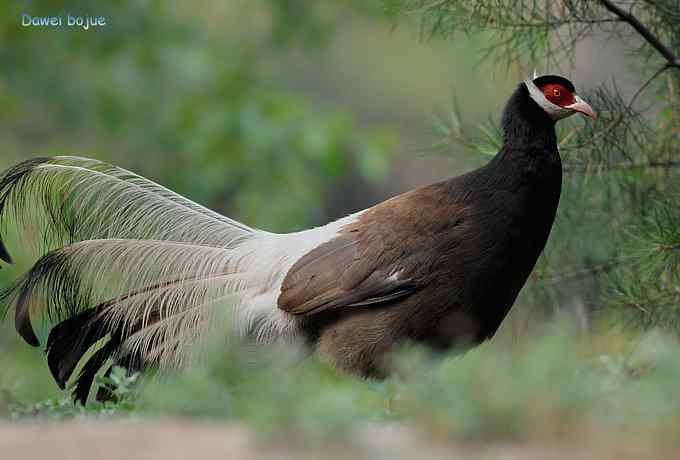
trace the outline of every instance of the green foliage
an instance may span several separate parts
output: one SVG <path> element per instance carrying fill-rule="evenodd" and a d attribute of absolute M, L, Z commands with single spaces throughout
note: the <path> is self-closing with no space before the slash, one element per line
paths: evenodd
<path fill-rule="evenodd" d="M 139 408 L 142 412 L 154 414 L 171 414 L 234 419 L 246 422 L 264 436 L 283 440 L 301 433 L 312 439 L 344 436 L 357 422 L 373 420 L 385 413 L 386 405 L 383 394 L 375 390 L 376 385 L 339 373 L 317 357 L 310 358 L 297 349 L 285 347 L 245 349 L 220 339 L 211 345 L 205 356 L 210 356 L 208 362 L 180 373 L 149 381 L 141 395 Z"/>
<path fill-rule="evenodd" d="M 347 440 L 376 423 L 415 428 L 436 438 L 472 441 L 511 440 L 557 440 L 572 436 L 594 438 L 634 432 L 643 439 L 662 440 L 680 427 L 680 407 L 675 395 L 680 377 L 680 366 L 675 358 L 680 350 L 680 342 L 657 332 L 648 334 L 634 346 L 629 337 L 610 334 L 586 338 L 576 336 L 561 324 L 521 346 L 509 349 L 496 343 L 487 344 L 463 355 L 436 356 L 423 349 L 404 348 L 396 356 L 397 375 L 386 382 L 364 381 L 341 374 L 317 358 L 307 358 L 291 348 L 245 350 L 220 339 L 210 345 L 209 360 L 181 372 L 154 376 L 139 383 L 119 369 L 106 384 L 116 384 L 117 401 L 104 404 L 93 402 L 81 409 L 62 398 L 23 407 L 10 402 L 10 413 L 15 417 L 37 416 L 46 418 L 153 416 L 205 417 L 243 422 L 265 440 L 303 444 Z M 139 398 L 131 398 L 131 390 L 140 391 Z"/>
<path fill-rule="evenodd" d="M 680 426 L 678 401 L 675 396 L 680 367 L 675 357 L 680 350 L 678 342 L 656 332 L 648 334 L 637 345 L 620 348 L 621 343 L 630 344 L 630 338 L 611 335 L 585 340 L 558 326 L 523 346 L 508 350 L 493 344 L 485 345 L 462 356 L 434 356 L 421 349 L 404 349 L 396 356 L 397 376 L 385 382 L 360 381 L 339 373 L 315 358 L 302 361 L 294 351 L 287 355 L 284 350 L 253 352 L 246 366 L 242 350 L 215 353 L 208 364 L 178 375 L 150 381 L 142 394 L 138 409 L 143 413 L 200 415 L 244 421 L 268 438 L 315 441 L 352 437 L 357 427 L 375 422 L 413 425 L 437 437 L 468 440 L 529 439 L 555 439 L 589 429 L 605 433 L 636 432 L 643 436 L 663 436 Z M 234 350 L 222 344 L 221 349 Z"/>
<path fill-rule="evenodd" d="M 459 31 L 468 34 L 491 33 L 491 44 L 489 51 L 509 62 L 528 57 L 535 61 L 537 57 L 546 55 L 556 60 L 565 55 L 565 42 L 572 43 L 611 21 L 592 1 L 539 2 L 532 0 L 494 0 L 488 1 L 466 0 L 445 0 L 432 2 L 427 0 L 388 0 L 389 9 L 394 12 L 415 12 L 421 15 L 421 32 L 424 37 L 433 37 L 456 38 Z M 551 36 L 557 28 L 564 34 L 560 41 L 551 41 Z"/>
<path fill-rule="evenodd" d="M 665 406 L 664 400 L 673 407 L 673 386 L 680 374 L 680 368 L 673 357 L 678 344 L 657 333 L 648 334 L 636 347 L 626 351 L 616 350 L 610 344 L 603 348 L 590 341 L 580 343 L 563 331 L 553 329 L 543 337 L 532 341 L 524 347 L 505 352 L 491 347 L 482 347 L 460 359 L 445 361 L 430 380 L 421 380 L 413 386 L 412 400 L 408 406 L 422 422 L 429 425 L 431 431 L 466 438 L 511 438 L 539 437 L 543 439 L 567 435 L 592 424 L 599 427 L 608 426 L 612 430 L 636 430 L 640 433 L 678 426 L 677 408 Z M 599 339 L 616 341 L 614 336 L 606 336 Z"/>
<path fill-rule="evenodd" d="M 631 47 L 650 60 L 658 60 L 659 56 L 654 46 L 647 42 L 640 47 L 635 31 L 620 27 L 627 19 L 616 13 L 617 5 L 609 0 L 568 0 L 557 2 L 529 0 L 383 0 L 390 15 L 396 22 L 407 14 L 416 14 L 420 17 L 421 32 L 424 37 L 442 37 L 453 40 L 462 32 L 466 34 L 491 33 L 490 52 L 508 62 L 527 59 L 534 63 L 543 57 L 555 65 L 564 59 L 569 59 L 576 44 L 595 35 L 604 34 L 627 40 Z M 676 20 L 680 15 L 680 8 L 675 0 L 653 0 L 639 6 L 624 2 L 621 11 L 625 14 L 632 10 L 632 16 L 642 18 L 646 29 L 670 48 L 675 48 L 680 38 Z"/>
<path fill-rule="evenodd" d="M 126 369 L 115 367 L 109 376 L 98 377 L 97 384 L 109 390 L 109 399 L 105 402 L 94 402 L 84 407 L 73 403 L 71 395 L 72 388 L 68 388 L 57 398 L 52 398 L 34 403 L 27 403 L 17 400 L 9 389 L 4 389 L 0 394 L 0 417 L 9 415 L 13 419 L 33 417 L 52 419 L 62 419 L 78 417 L 107 417 L 128 415 L 135 411 L 137 374 L 128 377 Z"/>

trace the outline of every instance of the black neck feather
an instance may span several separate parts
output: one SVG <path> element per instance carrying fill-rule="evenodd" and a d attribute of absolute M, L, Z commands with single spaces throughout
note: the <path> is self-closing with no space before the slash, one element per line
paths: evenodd
<path fill-rule="evenodd" d="M 555 123 L 545 111 L 531 97 L 525 84 L 521 83 L 506 105 L 502 118 L 502 127 L 504 135 L 503 146 L 499 155 L 506 153 L 532 155 L 539 155 L 545 153 L 545 150 L 557 151 L 555 128 Z"/>
<path fill-rule="evenodd" d="M 483 183 L 495 188 L 507 188 L 514 189 L 530 183 L 539 188 L 548 186 L 557 190 L 557 197 L 561 186 L 562 167 L 556 140 L 555 123 L 550 117 L 531 97 L 525 84 L 521 83 L 507 103 L 502 117 L 503 145 L 499 152 L 487 165 L 466 175 L 462 182 L 456 177 L 449 180 L 448 185 L 451 194 L 457 196 L 463 183 L 471 189 Z"/>
<path fill-rule="evenodd" d="M 562 165 L 556 142 L 555 123 L 547 113 L 530 97 L 529 92 L 525 84 L 521 83 L 507 103 L 502 117 L 503 145 L 499 152 L 484 169 L 486 180 L 490 180 L 497 186 L 503 185 L 514 188 L 528 181 L 534 183 L 539 187 L 543 187 L 550 183 L 559 189 L 561 183 Z"/>

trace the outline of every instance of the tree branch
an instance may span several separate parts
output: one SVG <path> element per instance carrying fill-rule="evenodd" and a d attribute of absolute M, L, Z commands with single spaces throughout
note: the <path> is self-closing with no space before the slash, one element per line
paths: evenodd
<path fill-rule="evenodd" d="M 662 244 L 657 247 L 659 251 L 671 251 L 680 250 L 680 243 L 674 243 L 672 244 Z"/>
<path fill-rule="evenodd" d="M 621 257 L 619 258 L 615 258 L 605 263 L 598 265 L 586 268 L 549 275 L 538 275 L 538 279 L 549 284 L 580 280 L 609 272 L 628 263 L 635 263 L 637 258 L 638 257 Z"/>
<path fill-rule="evenodd" d="M 644 169 L 652 169 L 656 168 L 661 169 L 672 169 L 680 167 L 680 161 L 670 160 L 666 161 L 651 161 L 643 163 L 619 163 L 607 165 L 606 164 L 587 167 L 582 167 L 569 165 L 565 165 L 564 169 L 566 174 L 573 173 L 582 173 L 588 170 L 595 170 L 599 172 L 610 172 L 615 170 Z"/>
<path fill-rule="evenodd" d="M 666 59 L 668 67 L 680 68 L 680 60 L 669 47 L 668 47 L 637 18 L 630 12 L 626 11 L 610 0 L 599 0 L 602 5 L 609 11 L 630 25 L 653 47 Z"/>
<path fill-rule="evenodd" d="M 631 98 L 628 104 L 628 108 L 632 109 L 634 104 L 637 99 L 652 82 L 661 74 L 668 69 L 672 67 L 670 64 L 665 64 L 660 68 L 642 85 L 638 89 Z"/>

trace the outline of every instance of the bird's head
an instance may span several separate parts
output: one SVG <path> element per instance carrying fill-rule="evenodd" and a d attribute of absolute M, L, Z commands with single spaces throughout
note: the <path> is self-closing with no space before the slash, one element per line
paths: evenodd
<path fill-rule="evenodd" d="M 560 120 L 576 113 L 581 113 L 591 118 L 595 119 L 597 115 L 590 105 L 582 99 L 576 94 L 574 85 L 567 79 L 561 76 L 555 75 L 548 75 L 538 76 L 534 75 L 533 79 L 528 79 L 524 81 L 532 100 L 542 108 L 550 117 L 554 121 Z"/>

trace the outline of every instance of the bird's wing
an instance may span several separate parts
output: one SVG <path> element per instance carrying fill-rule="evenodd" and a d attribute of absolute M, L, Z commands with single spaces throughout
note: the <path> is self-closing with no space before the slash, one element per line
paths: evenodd
<path fill-rule="evenodd" d="M 295 315 L 307 315 L 338 308 L 383 303 L 413 294 L 423 283 L 419 261 L 429 256 L 431 238 L 426 234 L 431 231 L 425 228 L 432 217 L 430 213 L 435 208 L 426 191 L 419 190 L 398 196 L 365 211 L 356 220 L 345 225 L 335 236 L 307 252 L 292 265 L 284 278 L 277 304 L 280 309 Z"/>
<path fill-rule="evenodd" d="M 395 263 L 384 263 L 383 257 L 385 248 L 381 241 L 375 240 L 369 244 L 361 238 L 366 235 L 359 231 L 348 231 L 317 247 L 298 260 L 288 272 L 283 282 L 278 302 L 279 308 L 294 315 L 308 315 L 340 307 L 357 306 L 381 303 L 408 295 L 415 291 L 416 286 L 412 279 L 400 279 L 401 268 Z"/>
<path fill-rule="evenodd" d="M 353 221 L 345 224 L 336 235 L 308 251 L 289 268 L 281 285 L 281 291 L 277 302 L 280 309 L 294 315 L 309 315 L 333 309 L 384 303 L 408 296 L 431 283 L 433 278 L 439 276 L 438 267 L 450 265 L 451 261 L 444 260 L 464 239 L 470 212 L 462 197 L 449 196 L 445 183 L 436 183 L 392 198 L 364 211 Z"/>

